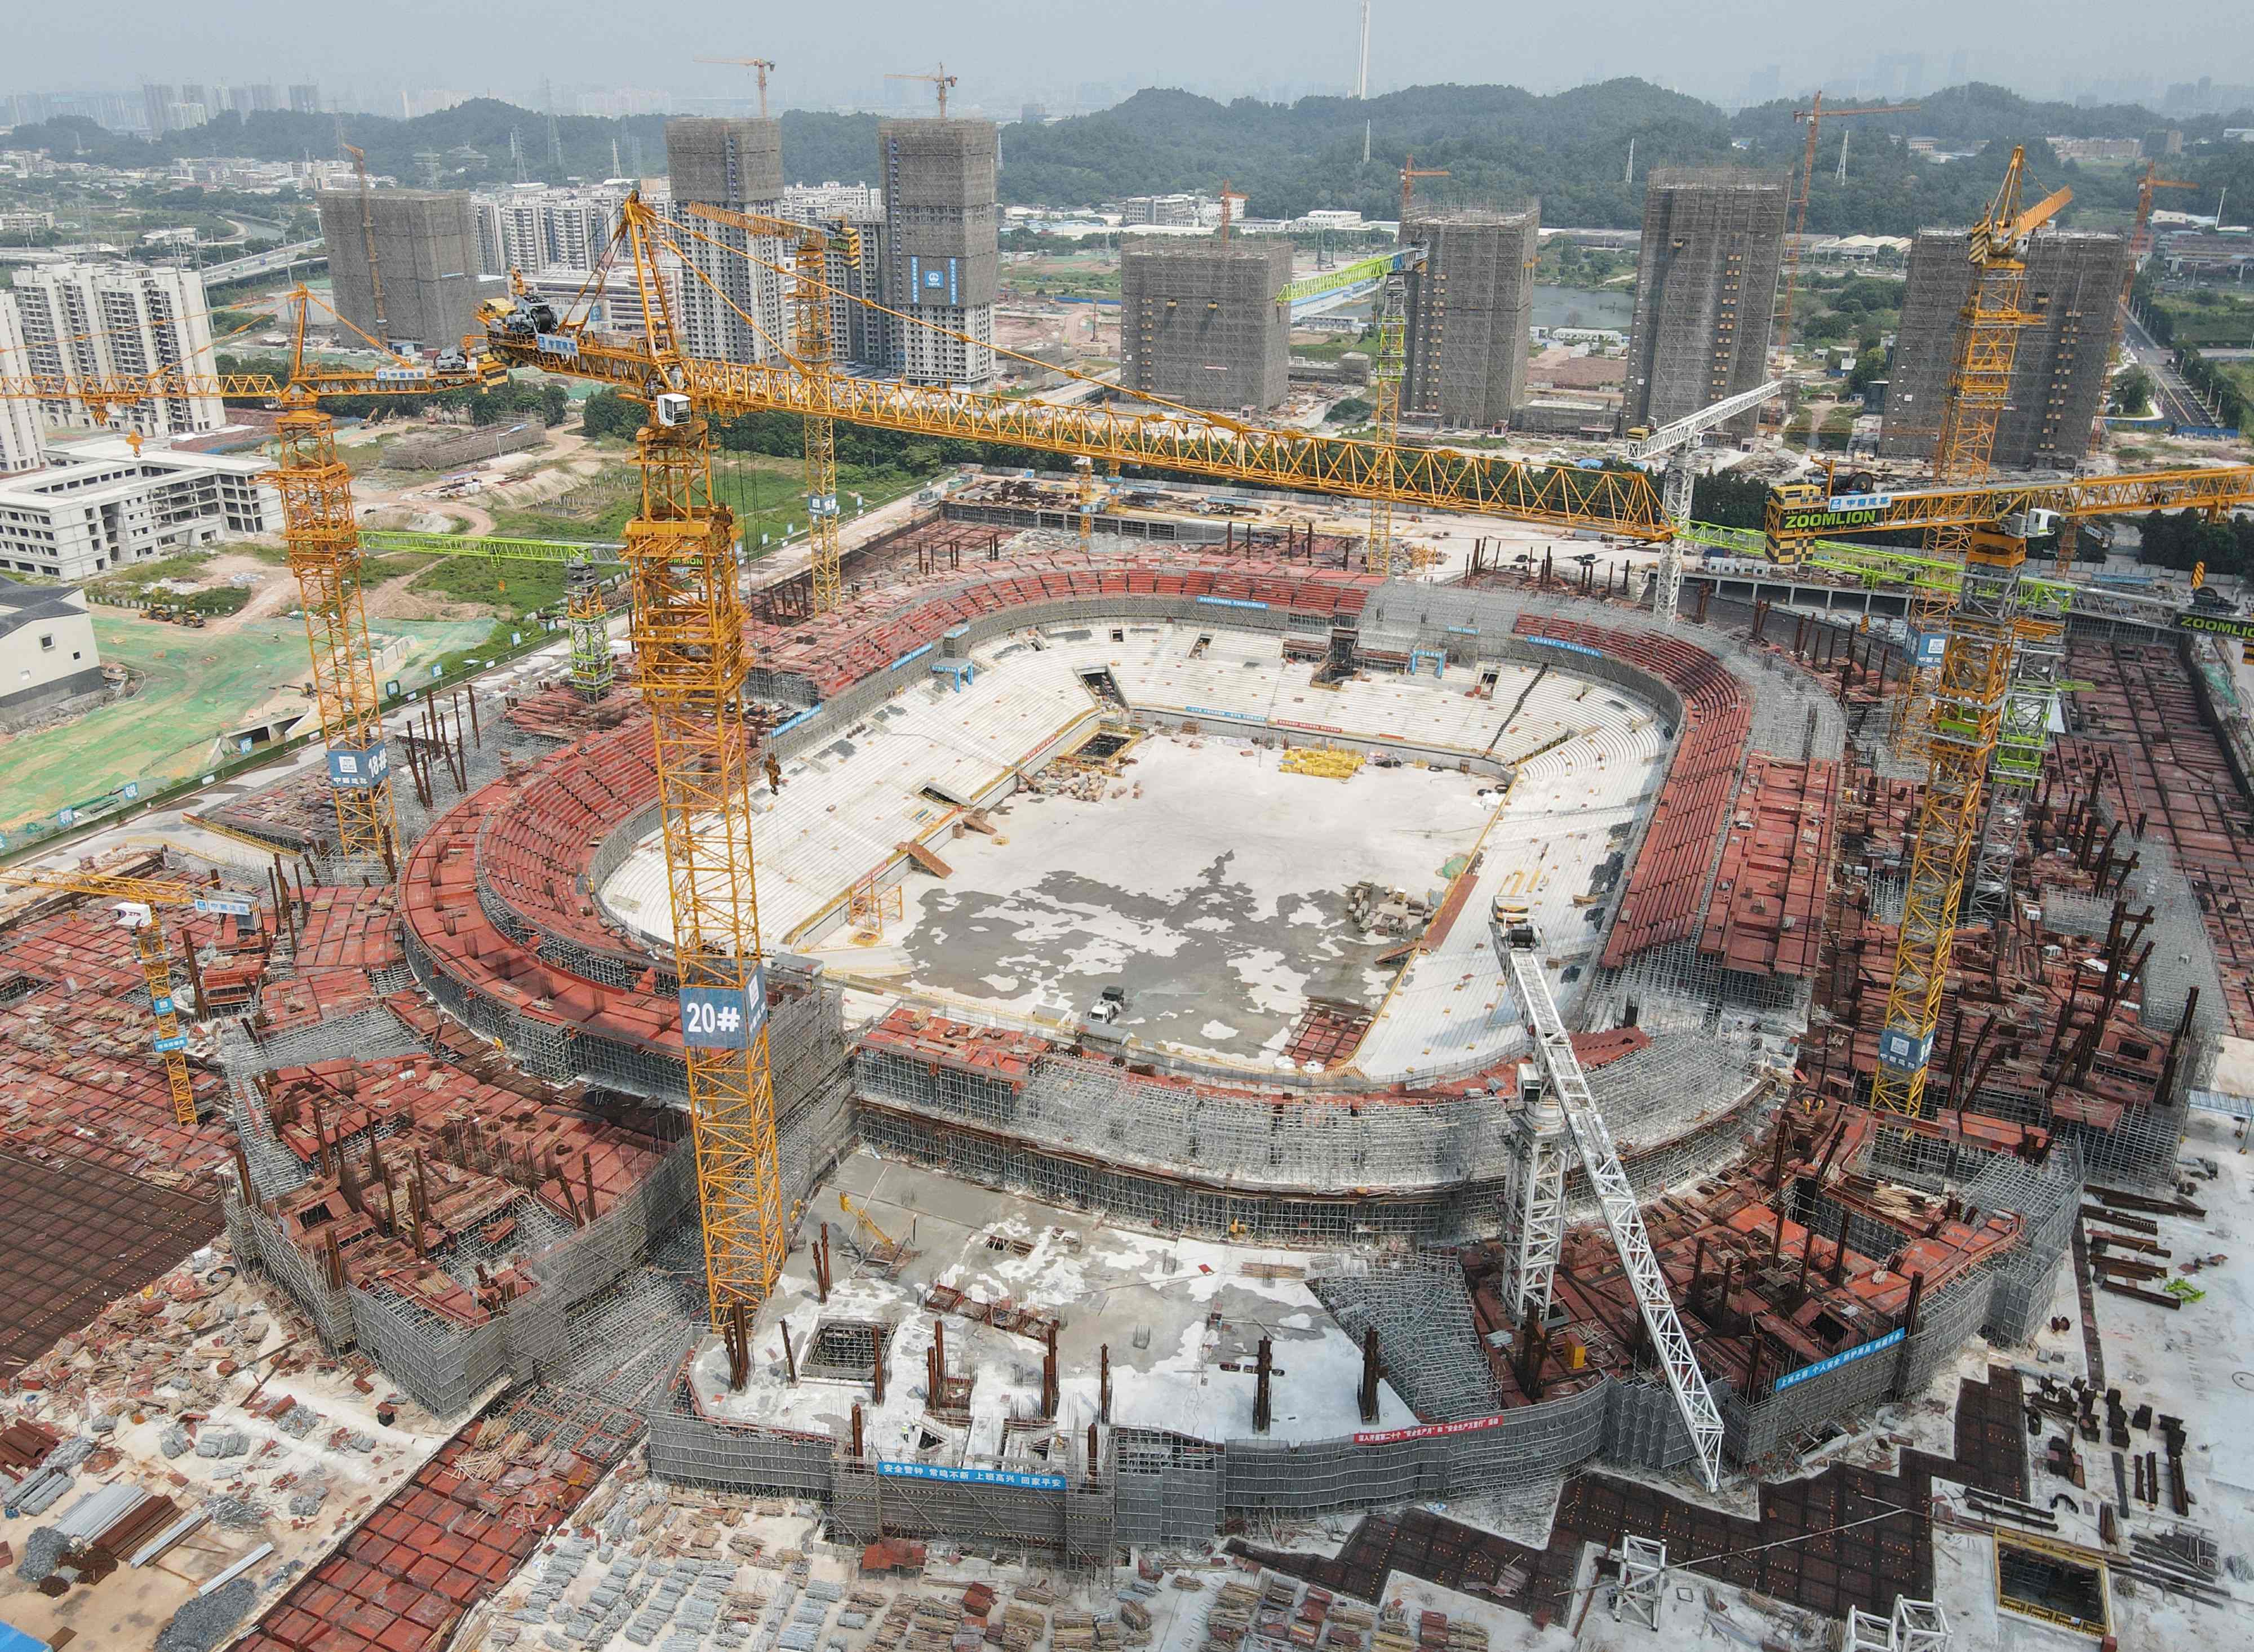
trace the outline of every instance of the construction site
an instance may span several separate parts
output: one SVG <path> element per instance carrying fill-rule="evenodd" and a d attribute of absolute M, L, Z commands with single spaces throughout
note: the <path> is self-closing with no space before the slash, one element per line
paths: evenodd
<path fill-rule="evenodd" d="M 1374 434 L 1348 439 L 1212 420 L 1159 391 L 1131 413 L 964 391 L 944 363 L 879 381 L 831 371 L 830 231 L 719 206 L 705 220 L 788 248 L 793 353 L 709 360 L 677 339 L 494 312 L 469 375 L 508 368 L 629 388 L 647 401 L 640 507 L 621 544 L 570 551 L 569 627 L 510 677 L 386 700 L 370 671 L 351 490 L 320 397 L 382 392 L 371 374 L 304 366 L 283 386 L 277 468 L 324 732 L 301 760 L 0 869 L 0 1162 L 24 1213 L 0 1321 L 0 1615 L 36 1644 L 350 1652 L 526 1647 L 1418 1652 L 1718 1642 L 1800 1648 L 2249 1643 L 2254 1402 L 2237 1367 L 2254 1309 L 2230 1241 L 2254 1208 L 2241 1138 L 2254 1109 L 2254 811 L 2236 633 L 2092 605 L 2031 553 L 2059 521 L 2254 502 L 2254 466 L 2032 480 L 1990 474 L 2035 228 L 2016 161 L 1983 225 L 1929 482 L 1884 494 L 1778 490 L 1756 572 L 1687 559 L 1691 456 L 1778 391 L 1745 378 L 1739 340 L 1654 359 L 1652 430 L 1604 470 L 1400 443 L 1411 401 L 1475 393 L 1410 346 L 1418 314 L 1514 324 L 1491 261 L 1533 225 L 1463 218 L 1380 272 Z M 802 419 L 810 528 L 802 566 L 743 568 L 732 514 L 712 492 L 710 419 L 779 410 Z M 961 471 L 899 526 L 840 543 L 836 422 L 1013 444 L 1032 468 Z M 946 318 L 982 299 L 973 252 L 933 242 L 943 280 L 891 318 L 958 355 L 993 346 Z M 615 254 L 642 272 L 676 228 L 632 200 Z M 1926 536 L 1859 564 L 1837 534 Z M 991 154 L 937 129 L 972 172 Z"/>

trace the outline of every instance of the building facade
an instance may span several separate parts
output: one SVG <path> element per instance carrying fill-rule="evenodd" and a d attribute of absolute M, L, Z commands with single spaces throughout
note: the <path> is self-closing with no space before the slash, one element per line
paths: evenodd
<path fill-rule="evenodd" d="M 551 271 L 592 271 L 622 221 L 626 191 L 622 187 L 567 188 L 521 186 L 502 193 L 474 198 L 479 228 L 480 270 L 486 276 L 504 276 L 513 269 L 531 276 Z"/>
<path fill-rule="evenodd" d="M 684 118 L 667 122 L 666 136 L 671 213 L 685 264 L 679 290 L 683 342 L 692 355 L 747 363 L 766 361 L 790 346 L 782 270 L 791 261 L 787 243 L 694 214 L 691 205 L 711 206 L 752 215 L 774 215 L 783 192 L 779 121 L 751 118 Z"/>
<path fill-rule="evenodd" d="M 72 581 L 91 578 L 122 566 L 181 553 L 250 534 L 280 534 L 284 524 L 278 494 L 259 479 L 272 468 L 262 457 L 178 452 L 150 446 L 136 456 L 122 439 L 104 438 L 49 453 L 45 468 L 0 480 L 0 572 L 36 574 Z"/>
<path fill-rule="evenodd" d="M 995 125 L 982 120 L 884 120 L 879 122 L 879 177 L 885 208 L 884 302 L 906 318 L 890 325 L 891 368 L 914 383 L 984 385 L 993 378 L 993 306 L 998 289 L 998 142 Z"/>
<path fill-rule="evenodd" d="M 64 264 L 33 266 L 18 272 L 13 290 L 14 318 L 21 340 L 19 360 L 26 372 L 81 380 L 132 377 L 173 368 L 188 374 L 210 375 L 216 368 L 202 279 L 194 270 L 123 264 Z M 110 405 L 108 425 L 153 438 L 190 435 L 218 429 L 228 421 L 219 397 L 182 390 Z M 97 423 L 92 412 L 78 401 L 65 399 L 39 404 L 40 416 L 51 425 L 91 429 Z"/>
<path fill-rule="evenodd" d="M 1656 170 L 1649 179 L 1639 255 L 1636 304 L 1630 332 L 1622 420 L 1625 427 L 1655 429 L 1764 382 L 1785 227 L 1786 190 L 1782 180 L 1743 168 Z M 1758 413 L 1751 410 L 1723 429 L 1732 436 L 1751 435 Z"/>
<path fill-rule="evenodd" d="M 99 654 L 83 593 L 76 589 L 27 585 L 0 578 L 0 726 L 6 726 L 45 706 L 100 689 L 103 682 Z"/>
<path fill-rule="evenodd" d="M 1218 411 L 1264 411 L 1282 402 L 1288 389 L 1290 306 L 1282 291 L 1292 277 L 1292 244 L 1284 237 L 1157 242 L 1145 236 L 1130 243 L 1121 256 L 1121 386 L 1131 391 Z"/>
<path fill-rule="evenodd" d="M 1522 212 L 1460 211 L 1411 214 L 1401 239 L 1425 248 L 1424 263 L 1407 277 L 1406 366 L 1400 405 L 1403 417 L 1423 417 L 1449 427 L 1486 429 L 1507 424 L 1525 399 L 1533 298 L 1533 268 L 1538 246 L 1539 204 Z"/>
<path fill-rule="evenodd" d="M 485 275 L 476 205 L 467 193 L 413 190 L 374 190 L 365 198 L 369 224 L 362 224 L 363 197 L 355 186 L 325 189 L 317 198 L 323 236 L 329 256 L 333 303 L 340 316 L 373 338 L 434 349 L 449 348 L 479 330 L 476 311 L 483 298 L 503 290 L 504 284 Z M 379 319 L 368 253 L 371 232 L 385 312 Z"/>
<path fill-rule="evenodd" d="M 2114 310 L 2129 256 L 2124 239 L 2117 234 L 2044 230 L 2030 238 L 2026 302 L 2040 321 L 2016 330 L 2011 396 L 1997 429 L 1991 462 L 1998 468 L 2073 468 L 2081 462 L 2108 388 Z M 1936 444 L 1972 276 L 1964 230 L 1922 230 L 1913 245 L 1897 338 L 1890 366 L 1880 448 L 1882 457 L 1928 459 Z"/>
<path fill-rule="evenodd" d="M 0 397 L 0 478 L 34 469 L 43 463 L 39 435 L 38 403 L 14 397 Z M 0 362 L 24 364 L 22 332 L 13 294 L 0 290 Z"/>

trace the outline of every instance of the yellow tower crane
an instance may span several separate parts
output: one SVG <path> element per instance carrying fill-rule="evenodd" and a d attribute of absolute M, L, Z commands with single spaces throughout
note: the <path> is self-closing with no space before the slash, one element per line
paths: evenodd
<path fill-rule="evenodd" d="M 777 65 L 774 60 L 758 58 L 713 56 L 699 56 L 693 60 L 699 64 L 726 65 L 751 68 L 755 74 L 760 119 L 766 119 L 768 115 L 767 89 L 767 75 Z"/>
<path fill-rule="evenodd" d="M 1919 1116 L 1958 913 L 1982 824 L 1984 793 L 2005 721 L 2016 651 L 2021 642 L 2051 654 L 2048 634 L 2022 637 L 2017 600 L 2027 538 L 2044 526 L 2037 514 L 2024 512 L 1985 522 L 1936 525 L 1927 531 L 1928 551 L 1965 565 L 1962 581 L 1940 632 L 1929 613 L 1913 622 L 1911 641 L 1921 665 L 1936 639 L 1941 657 L 1915 686 L 1929 772 L 1912 840 L 1909 875 L 1870 1102 L 1874 1111 Z M 2027 239 L 2071 198 L 2063 188 L 2031 207 L 2020 207 L 2025 151 L 2015 150 L 1992 206 L 1967 236 L 1972 287 L 1959 320 L 1955 360 L 1935 458 L 1936 481 L 1956 485 L 1984 478 L 2009 393 L 2019 329 L 2034 321 L 2026 304 Z M 1921 603 L 1929 610 L 1947 599 L 1933 595 Z"/>
<path fill-rule="evenodd" d="M 828 264 L 835 249 L 849 270 L 858 267 L 862 254 L 858 232 L 843 222 L 829 228 L 692 202 L 686 209 L 690 214 L 758 235 L 790 240 L 795 247 L 792 288 L 793 337 L 788 346 L 771 340 L 811 382 L 826 383 L 831 376 L 835 353 Z M 818 615 L 834 611 L 842 601 L 842 559 L 837 530 L 838 512 L 833 419 L 822 412 L 808 412 L 802 420 L 803 480 L 808 513 L 811 612 Z"/>
<path fill-rule="evenodd" d="M 1795 122 L 1806 124 L 1807 136 L 1793 207 L 1794 226 L 1785 242 L 1780 313 L 1774 331 L 1774 347 L 1782 353 L 1788 344 L 1800 261 L 1821 125 L 1824 120 L 1915 111 L 1922 106 L 1914 102 L 1898 105 L 1826 108 L 1820 89 L 1812 98 L 1810 108 L 1794 110 Z"/>
<path fill-rule="evenodd" d="M 938 119 L 947 119 L 947 102 L 948 91 L 958 83 L 959 77 L 947 74 L 942 61 L 937 65 L 934 73 L 887 73 L 884 78 L 908 80 L 920 80 L 932 84 L 936 93 Z"/>
<path fill-rule="evenodd" d="M 218 374 L 185 364 L 145 374 L 89 380 L 51 373 L 0 374 L 0 396 L 81 402 L 100 420 L 112 406 L 163 395 L 267 400 L 280 404 L 276 468 L 267 474 L 281 499 L 289 566 L 298 582 L 342 857 L 381 863 L 396 876 L 397 844 L 379 695 L 361 594 L 359 546 L 348 470 L 336 455 L 332 418 L 316 405 L 321 397 L 420 395 L 505 382 L 508 370 L 489 357 L 464 355 L 458 366 L 430 368 L 397 355 L 340 316 L 335 320 L 383 353 L 387 364 L 374 369 L 336 368 L 306 360 L 305 332 L 314 297 L 302 284 L 291 294 L 296 317 L 289 372 Z"/>
<path fill-rule="evenodd" d="M 1400 405 L 1406 370 L 1406 295 L 1408 262 L 1402 262 L 1382 277 L 1376 321 L 1377 339 L 1371 370 L 1372 429 L 1382 466 L 1390 471 L 1397 462 Z M 1368 570 L 1388 578 L 1393 572 L 1393 500 L 1382 489 L 1371 496 L 1364 562 Z M 1400 173 L 1401 194 L 1396 241 L 1408 244 L 1408 222 L 1417 178 L 1449 177 L 1447 169 L 1418 169 L 1412 155 L 1406 155 Z"/>
<path fill-rule="evenodd" d="M 341 146 L 352 160 L 357 184 L 360 211 L 360 233 L 371 286 L 373 315 L 378 335 L 383 335 L 383 346 L 388 348 L 389 332 L 374 224 L 371 186 L 363 149 L 344 143 Z"/>
<path fill-rule="evenodd" d="M 2110 340 L 2105 360 L 2109 372 L 2119 353 L 2132 299 L 2135 282 L 2152 248 L 2151 217 L 2156 191 L 2194 189 L 2199 186 L 2191 182 L 2160 178 L 2153 161 L 2143 162 L 2138 182 L 2138 197 L 2118 297 L 2113 316 Z M 2062 536 L 2057 550 L 2057 563 L 2062 573 L 2070 568 L 2074 551 L 2073 536 Z M 2102 418 L 2093 422 L 2090 441 L 2091 452 L 2098 448 L 2104 426 Z"/>
<path fill-rule="evenodd" d="M 256 911 L 255 902 L 220 889 L 175 880 L 120 877 L 74 872 L 0 871 L 0 885 L 101 898 L 115 902 L 120 925 L 132 933 L 136 960 L 141 966 L 156 1029 L 154 1046 L 164 1064 L 177 1124 L 192 1129 L 199 1118 L 184 1050 L 187 1040 L 180 1030 L 181 1013 L 173 984 L 166 936 L 158 913 L 163 908 L 187 908 L 197 912 L 248 916 Z"/>
<path fill-rule="evenodd" d="M 1978 484 L 1989 475 L 1998 428 L 2010 397 L 2019 332 L 2041 318 L 2026 308 L 2027 239 L 2072 200 L 2070 189 L 2061 188 L 2032 207 L 2020 207 L 2026 162 L 2023 149 L 2016 149 L 1986 215 L 1968 232 L 1966 256 L 1970 267 L 1970 288 L 1958 319 L 1945 402 L 1932 460 L 1934 481 L 1942 486 Z M 1943 592 L 1926 588 L 1914 594 L 1907 617 L 1913 669 L 1904 672 L 1893 719 L 1892 738 L 1897 752 L 1914 756 L 1923 752 L 1952 603 Z M 1949 524 L 1928 528 L 1925 545 L 1929 555 L 1954 561 L 1969 553 L 1974 530 L 1971 525 Z"/>

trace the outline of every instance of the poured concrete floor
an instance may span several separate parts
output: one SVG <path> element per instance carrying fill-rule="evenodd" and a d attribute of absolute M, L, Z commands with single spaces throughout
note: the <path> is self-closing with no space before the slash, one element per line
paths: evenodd
<path fill-rule="evenodd" d="M 888 936 L 920 985 L 1016 1012 L 1054 1015 L 1083 1012 L 1107 985 L 1124 989 L 1127 1004 L 1116 1028 L 1138 1040 L 1243 1059 L 1278 1055 L 1312 998 L 1377 1007 L 1393 973 L 1374 963 L 1398 939 L 1364 934 L 1348 915 L 1346 890 L 1360 879 L 1436 900 L 1447 882 L 1444 865 L 1474 849 L 1495 811 L 1479 794 L 1488 782 L 1450 771 L 1368 766 L 1347 781 L 1283 772 L 1278 752 L 1228 739 L 1157 734 L 1136 743 L 1102 802 L 1019 793 L 994 816 L 1004 843 L 970 833 L 938 846 L 953 872 L 944 882 L 919 873 L 908 880 L 906 923 Z"/>

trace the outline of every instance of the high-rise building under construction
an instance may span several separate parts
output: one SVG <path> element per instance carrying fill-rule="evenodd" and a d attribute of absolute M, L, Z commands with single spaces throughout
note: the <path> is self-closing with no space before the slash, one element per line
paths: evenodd
<path fill-rule="evenodd" d="M 791 250 L 784 242 L 692 214 L 690 205 L 711 206 L 746 214 L 774 215 L 783 191 L 780 122 L 768 118 L 713 118 L 671 119 L 666 127 L 668 167 L 676 242 L 685 262 L 680 283 L 680 311 L 684 345 L 692 355 L 751 364 L 768 360 L 788 346 L 785 298 Z"/>
<path fill-rule="evenodd" d="M 1539 216 L 1538 204 L 1516 214 L 1463 210 L 1417 214 L 1403 227 L 1402 239 L 1425 248 L 1424 267 L 1410 273 L 1407 281 L 1406 371 L 1400 407 L 1404 418 L 1432 420 L 1452 427 L 1486 428 L 1505 424 L 1524 398 Z"/>
<path fill-rule="evenodd" d="M 1786 189 L 1782 179 L 1743 168 L 1659 169 L 1649 178 L 1639 253 L 1636 301 L 1629 344 L 1621 422 L 1626 428 L 1656 428 L 1764 382 L 1786 220 Z M 1758 415 L 1751 410 L 1723 429 L 1732 435 L 1750 435 Z"/>
<path fill-rule="evenodd" d="M 891 366 L 913 383 L 982 384 L 993 377 L 993 308 L 998 284 L 996 127 L 990 122 L 970 119 L 898 120 L 879 122 L 879 180 L 885 208 L 885 303 L 906 318 L 890 324 Z"/>
<path fill-rule="evenodd" d="M 452 347 L 480 328 L 475 312 L 481 298 L 501 290 L 504 284 L 484 276 L 476 204 L 468 193 L 384 189 L 367 193 L 349 187 L 323 190 L 317 198 L 337 313 L 354 326 L 387 342 L 411 340 L 427 348 Z M 382 301 L 380 318 L 376 294 L 379 277 Z M 374 252 L 374 270 L 370 270 L 370 245 Z"/>
<path fill-rule="evenodd" d="M 1292 245 L 1284 237 L 1238 238 L 1231 242 L 1138 237 L 1129 241 L 1121 258 L 1122 387 L 1130 390 L 1220 411 L 1267 410 L 1284 399 L 1289 376 L 1289 304 L 1280 295 L 1292 278 Z"/>
<path fill-rule="evenodd" d="M 2045 230 L 2029 238 L 2026 304 L 2040 319 L 2016 332 L 2012 389 L 1995 435 L 1991 463 L 2004 468 L 2068 468 L 2079 463 L 2107 388 L 2113 318 L 2128 250 L 2118 234 Z M 1928 459 L 1935 445 L 1971 275 L 1963 229 L 1921 230 L 1913 244 L 1894 351 L 1889 370 L 1880 452 L 1887 457 Z"/>

